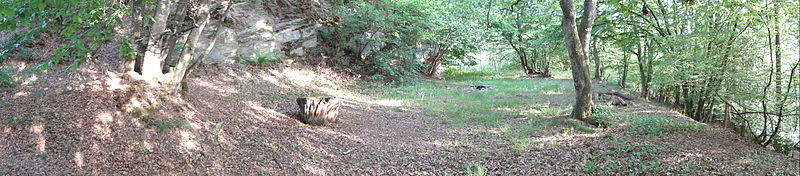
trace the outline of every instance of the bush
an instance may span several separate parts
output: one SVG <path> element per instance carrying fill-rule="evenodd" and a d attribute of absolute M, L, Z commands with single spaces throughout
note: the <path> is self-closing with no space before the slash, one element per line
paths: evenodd
<path fill-rule="evenodd" d="M 366 1 L 359 0 L 355 1 L 339 2 L 340 6 L 332 10 L 333 15 L 340 23 L 320 29 L 320 39 L 328 46 L 335 47 L 337 51 L 350 51 L 351 58 L 359 58 L 369 74 L 381 76 L 372 76 L 372 78 L 381 78 L 385 81 L 395 84 L 401 84 L 418 80 L 422 66 L 421 60 L 416 59 L 417 45 L 430 42 L 426 36 L 430 34 L 431 24 L 429 23 L 432 13 L 425 10 L 432 6 L 432 2 L 424 1 Z M 363 44 L 369 46 L 364 54 L 370 58 L 360 59 L 364 48 Z"/>
<path fill-rule="evenodd" d="M 416 81 L 419 79 L 419 71 L 422 67 L 422 64 L 413 57 L 413 54 L 400 50 L 395 50 L 388 52 L 378 52 L 372 60 L 371 67 L 373 73 L 381 76 L 384 80 L 395 84 L 399 84 Z"/>

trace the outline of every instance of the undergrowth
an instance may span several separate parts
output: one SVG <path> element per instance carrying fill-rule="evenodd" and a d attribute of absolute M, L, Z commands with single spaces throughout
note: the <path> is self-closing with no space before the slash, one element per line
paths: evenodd
<path fill-rule="evenodd" d="M 703 124 L 693 121 L 684 120 L 676 118 L 663 116 L 658 116 L 648 115 L 644 116 L 636 115 L 623 115 L 618 118 L 628 125 L 625 126 L 625 129 L 630 132 L 636 134 L 648 136 L 658 136 L 678 133 L 693 130 L 704 130 L 708 127 Z"/>
<path fill-rule="evenodd" d="M 665 169 L 664 165 L 655 154 L 659 151 L 655 148 L 659 145 L 654 144 L 632 143 L 626 142 L 631 140 L 628 135 L 620 138 L 609 135 L 604 138 L 612 141 L 612 145 L 606 149 L 594 150 L 584 155 L 582 161 L 583 165 L 582 172 L 588 174 L 592 174 L 599 171 L 622 172 L 629 172 L 642 174 L 645 173 L 658 173 Z"/>
<path fill-rule="evenodd" d="M 154 118 L 159 108 L 149 107 L 151 108 L 137 108 L 132 111 L 132 115 L 138 118 L 142 122 L 149 128 L 155 129 L 157 132 L 161 133 L 166 132 L 172 129 L 176 128 L 180 128 L 187 129 L 192 127 L 187 121 L 183 120 L 168 120 L 158 119 Z"/>

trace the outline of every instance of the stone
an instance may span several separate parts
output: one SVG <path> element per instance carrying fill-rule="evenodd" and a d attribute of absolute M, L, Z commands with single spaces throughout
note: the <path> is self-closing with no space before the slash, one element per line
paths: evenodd
<path fill-rule="evenodd" d="M 300 47 L 298 48 L 297 48 L 291 51 L 290 54 L 290 55 L 297 56 L 304 56 L 305 54 L 304 48 Z"/>
<path fill-rule="evenodd" d="M 347 49 L 353 51 L 351 52 L 359 53 L 359 57 L 363 60 L 387 45 L 385 41 L 385 34 L 381 32 L 365 32 L 364 34 L 351 38 L 346 45 Z"/>
<path fill-rule="evenodd" d="M 308 48 L 312 48 L 318 46 L 319 44 L 316 38 L 311 38 L 313 39 L 305 40 L 307 41 L 303 42 L 302 47 Z"/>
<path fill-rule="evenodd" d="M 290 30 L 282 32 L 276 34 L 276 38 L 277 42 L 281 44 L 290 42 L 298 40 L 302 37 L 302 33 L 300 31 L 294 30 Z"/>
<path fill-rule="evenodd" d="M 232 60 L 228 58 L 235 58 L 239 50 L 239 46 L 234 29 L 223 27 L 221 27 L 218 32 L 221 32 L 218 37 L 215 44 L 212 49 L 204 60 L 208 63 L 218 63 L 231 62 Z"/>

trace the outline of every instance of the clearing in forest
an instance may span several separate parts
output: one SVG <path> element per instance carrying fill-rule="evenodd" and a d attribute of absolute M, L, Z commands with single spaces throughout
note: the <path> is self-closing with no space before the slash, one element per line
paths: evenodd
<path fill-rule="evenodd" d="M 151 108 L 135 110 L 133 115 L 118 113 L 114 96 L 91 89 L 92 85 L 108 85 L 107 81 L 86 81 L 86 89 L 73 89 L 48 83 L 68 72 L 51 72 L 40 75 L 43 81 L 6 90 L 2 96 L 4 121 L 0 123 L 0 174 L 127 174 L 298 175 L 454 175 L 487 173 L 491 175 L 551 175 L 672 173 L 677 174 L 796 174 L 798 159 L 767 151 L 721 128 L 692 121 L 668 109 L 638 99 L 625 108 L 598 101 L 596 116 L 613 122 L 608 128 L 595 128 L 567 117 L 573 96 L 571 82 L 567 79 L 533 79 L 511 74 L 494 75 L 477 73 L 448 75 L 448 81 L 431 80 L 408 86 L 392 87 L 363 87 L 359 82 L 346 85 L 302 68 L 265 71 L 246 66 L 224 67 L 200 67 L 191 79 L 191 90 L 181 98 L 153 95 L 159 104 Z M 325 127 L 308 126 L 294 119 L 297 109 L 293 98 L 307 95 L 336 96 L 345 99 L 339 122 Z M 78 109 L 67 100 L 94 100 Z M 487 90 L 470 89 L 470 85 L 491 85 Z M 614 87 L 598 84 L 597 91 L 609 91 Z M 38 102 L 53 102 L 45 106 Z"/>

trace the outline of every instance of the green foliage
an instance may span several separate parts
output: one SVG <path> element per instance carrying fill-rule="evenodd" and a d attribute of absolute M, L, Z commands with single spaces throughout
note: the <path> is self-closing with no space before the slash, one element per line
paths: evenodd
<path fill-rule="evenodd" d="M 487 171 L 485 167 L 483 165 L 479 164 L 473 164 L 469 165 L 465 165 L 466 175 L 469 176 L 485 176 L 487 175 Z"/>
<path fill-rule="evenodd" d="M 15 56 L 16 56 L 23 60 L 31 60 L 33 56 L 33 52 L 30 49 L 26 48 L 20 48 L 16 51 Z"/>
<path fill-rule="evenodd" d="M 269 63 L 280 59 L 281 57 L 275 54 L 274 51 L 254 51 L 254 59 L 255 64 L 261 67 L 264 67 Z"/>
<path fill-rule="evenodd" d="M 0 69 L 0 85 L 13 85 L 18 83 L 14 80 L 14 79 L 12 75 L 11 75 L 7 72 L 4 70 Z"/>
<path fill-rule="evenodd" d="M 166 132 L 172 129 L 177 128 L 187 129 L 191 128 L 191 124 L 184 120 L 166 121 L 168 120 L 157 120 L 151 124 L 149 125 L 153 128 L 154 128 L 160 133 Z"/>
<path fill-rule="evenodd" d="M 620 119 L 630 125 L 626 126 L 627 130 L 636 134 L 651 136 L 658 136 L 671 134 L 683 132 L 693 130 L 703 130 L 707 128 L 707 126 L 703 124 L 697 122 L 678 119 L 673 117 L 657 116 L 648 116 L 628 115 L 619 116 Z"/>
<path fill-rule="evenodd" d="M 657 145 L 632 143 L 625 142 L 625 140 L 632 140 L 630 139 L 618 139 L 611 137 L 613 141 L 609 148 L 600 150 L 593 150 L 582 157 L 582 162 L 584 166 L 581 170 L 583 172 L 589 174 L 599 171 L 606 171 L 614 173 L 622 172 L 637 173 L 641 174 L 646 173 L 660 172 L 666 168 L 656 156 L 658 150 L 656 149 Z"/>
<path fill-rule="evenodd" d="M 592 113 L 589 118 L 593 121 L 594 125 L 596 125 L 599 127 L 604 128 L 609 127 L 613 124 L 613 120 L 615 116 L 613 112 L 606 108 L 601 106 L 595 105 L 592 109 Z"/>
<path fill-rule="evenodd" d="M 477 1 L 415 0 L 387 0 L 371 1 L 358 0 L 340 2 L 338 8 L 333 9 L 333 15 L 340 23 L 322 28 L 320 32 L 320 37 L 328 46 L 337 47 L 336 51 L 350 51 L 356 58 L 364 54 L 369 58 L 349 63 L 365 66 L 366 71 L 378 76 L 373 76 L 396 84 L 417 81 L 423 65 L 423 54 L 428 49 L 442 53 L 445 65 L 474 64 L 474 57 L 467 54 L 478 49 L 476 40 L 479 25 L 468 19 L 478 12 L 473 8 Z M 337 56 L 342 52 L 331 52 Z"/>
<path fill-rule="evenodd" d="M 798 150 L 794 148 L 795 142 L 792 140 L 786 137 L 779 135 L 778 135 L 774 141 L 773 148 L 777 150 L 778 151 L 787 153 L 792 151 L 793 150 Z"/>
<path fill-rule="evenodd" d="M 86 55 L 99 47 L 103 43 L 112 39 L 115 35 L 113 28 L 121 25 L 121 17 L 124 10 L 113 1 L 90 0 L 86 1 L 76 0 L 60 1 L 38 0 L 21 0 L 17 1 L 0 1 L 0 31 L 14 31 L 18 29 L 24 29 L 19 33 L 28 37 L 22 37 L 11 43 L 15 47 L 36 37 L 40 32 L 50 31 L 67 40 L 50 56 L 51 61 L 37 66 L 43 70 L 57 65 L 66 59 L 77 58 L 67 67 L 73 71 L 86 61 Z M 0 50 L 12 50 L 14 47 L 3 46 Z M 0 54 L 1 60 L 6 51 Z"/>
<path fill-rule="evenodd" d="M 479 71 L 470 71 L 468 70 L 454 69 L 451 68 L 449 69 L 444 70 L 443 75 L 446 79 L 451 80 L 474 80 L 493 75 L 492 73 Z"/>

